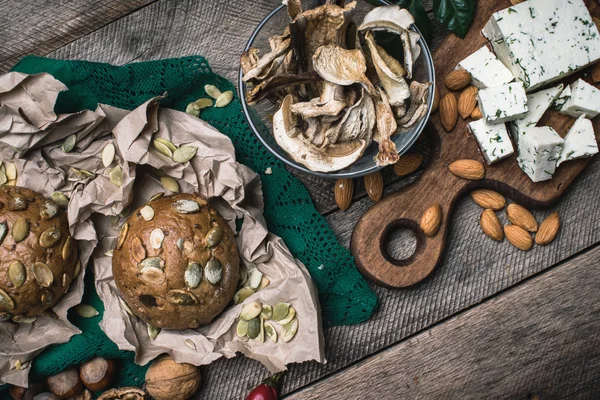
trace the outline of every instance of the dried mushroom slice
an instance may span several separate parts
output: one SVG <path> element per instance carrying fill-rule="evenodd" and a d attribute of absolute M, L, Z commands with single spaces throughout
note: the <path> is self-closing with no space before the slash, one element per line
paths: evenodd
<path fill-rule="evenodd" d="M 251 89 L 246 95 L 246 99 L 249 104 L 254 104 L 272 94 L 284 89 L 301 85 L 312 83 L 316 81 L 320 81 L 321 79 L 317 73 L 313 71 L 297 74 L 286 74 L 276 75 L 265 80 Z"/>
<path fill-rule="evenodd" d="M 361 84 L 370 94 L 374 93 L 375 89 L 365 74 L 367 69 L 366 60 L 361 50 L 348 50 L 334 44 L 330 45 L 325 45 L 318 48 L 312 58 L 314 69 L 325 81 L 344 86 L 348 86 L 357 83 Z"/>
<path fill-rule="evenodd" d="M 400 126 L 403 130 L 409 129 L 426 116 L 429 109 L 427 101 L 428 97 L 429 89 L 433 84 L 430 82 L 424 84 L 414 81 L 410 84 L 411 100 L 411 104 L 405 115 L 397 121 Z"/>
<path fill-rule="evenodd" d="M 365 140 L 369 145 L 371 141 L 376 120 L 374 103 L 371 97 L 363 89 L 360 99 L 346 111 L 344 115 L 340 121 L 326 131 L 326 140 L 330 143 L 338 143 L 351 142 L 360 139 Z"/>
<path fill-rule="evenodd" d="M 290 49 L 291 39 L 287 38 L 287 39 L 282 40 L 277 44 L 275 49 L 273 49 L 268 53 L 261 57 L 256 63 L 253 68 L 248 71 L 242 78 L 244 82 L 254 79 L 270 66 L 275 59 L 285 53 Z"/>
<path fill-rule="evenodd" d="M 173 304 L 186 306 L 190 305 L 194 305 L 198 303 L 196 297 L 191 293 L 187 292 L 183 290 L 172 290 L 167 293 L 167 300 Z"/>
<path fill-rule="evenodd" d="M 397 162 L 399 158 L 395 143 L 390 139 L 397 129 L 397 124 L 386 94 L 380 88 L 379 91 L 380 96 L 376 101 L 376 120 L 377 130 L 373 139 L 379 143 L 379 152 L 374 158 L 375 162 L 377 166 L 383 166 L 393 164 Z"/>
<path fill-rule="evenodd" d="M 319 98 L 312 99 L 308 102 L 302 102 L 293 104 L 291 108 L 292 113 L 296 114 L 305 119 L 323 116 L 337 116 L 345 108 L 347 104 L 345 100 L 343 87 L 326 81 L 323 85 L 323 92 Z"/>
<path fill-rule="evenodd" d="M 255 68 L 257 64 L 260 57 L 259 56 L 260 50 L 257 48 L 251 48 L 243 52 L 240 58 L 240 64 L 244 75 L 254 68 Z"/>
<path fill-rule="evenodd" d="M 57 226 L 52 226 L 44 231 L 40 236 L 39 241 L 40 246 L 46 248 L 50 248 L 55 246 L 60 240 L 62 235 L 60 230 Z"/>

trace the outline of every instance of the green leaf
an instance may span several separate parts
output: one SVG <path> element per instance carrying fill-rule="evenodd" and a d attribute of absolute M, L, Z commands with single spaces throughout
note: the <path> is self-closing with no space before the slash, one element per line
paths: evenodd
<path fill-rule="evenodd" d="M 434 16 L 447 28 L 462 38 L 465 37 L 474 18 L 475 12 L 476 0 L 434 0 L 433 5 Z"/>
<path fill-rule="evenodd" d="M 421 0 L 408 0 L 403 3 L 409 3 L 405 5 L 401 5 L 401 7 L 405 7 L 413 16 L 415 19 L 415 24 L 427 42 L 431 43 L 432 38 L 433 34 L 433 30 L 431 22 L 424 8 Z"/>

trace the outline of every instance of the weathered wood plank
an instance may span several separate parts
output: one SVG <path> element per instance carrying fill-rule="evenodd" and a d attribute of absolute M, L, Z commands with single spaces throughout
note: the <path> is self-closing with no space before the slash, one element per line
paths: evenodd
<path fill-rule="evenodd" d="M 600 247 L 595 247 L 559 266 L 518 286 L 487 302 L 452 318 L 326 379 L 285 398 L 290 399 L 356 399 L 360 398 L 395 399 L 401 398 L 420 399 L 464 399 L 501 398 L 524 399 L 536 395 L 544 399 L 570 398 L 574 395 L 591 398 L 600 396 L 600 324 L 600 275 L 597 270 Z"/>
<path fill-rule="evenodd" d="M 8 71 L 19 59 L 28 54 L 45 55 L 52 51 L 149 4 L 157 0 L 70 0 L 57 2 L 49 0 L 37 1 L 25 1 L 3 0 L 0 4 L 0 37 L 2 41 L 0 48 L 0 74 Z"/>

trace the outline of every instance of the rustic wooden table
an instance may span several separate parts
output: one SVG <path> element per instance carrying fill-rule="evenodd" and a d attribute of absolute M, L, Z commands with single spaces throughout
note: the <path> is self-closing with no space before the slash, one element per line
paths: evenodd
<path fill-rule="evenodd" d="M 453 217 L 445 260 L 426 282 L 402 291 L 374 287 L 380 299 L 380 308 L 369 321 L 361 325 L 330 328 L 325 331 L 327 364 L 292 365 L 283 382 L 283 391 L 289 399 L 506 398 L 600 398 L 600 210 L 600 163 L 597 158 L 578 180 L 571 191 L 553 208 L 560 213 L 564 226 L 553 244 L 522 253 L 507 242 L 497 243 L 485 238 L 477 223 L 481 209 L 469 200 L 462 201 Z M 64 59 L 77 59 L 122 64 L 138 61 L 198 54 L 206 56 L 214 71 L 233 81 L 238 71 L 238 57 L 249 35 L 264 16 L 279 4 L 279 0 L 200 0 L 0 0 L 0 72 L 5 72 L 18 60 L 29 53 Z M 268 373 L 259 363 L 241 357 L 231 360 L 221 360 L 206 368 L 201 398 L 214 399 L 239 398 Z M 347 246 L 355 223 L 372 203 L 359 181 L 352 207 L 344 213 L 338 210 L 333 199 L 333 182 L 299 175 L 311 193 L 316 206 L 332 226 L 341 242 Z M 416 179 L 420 172 L 400 180 L 389 169 L 384 172 L 387 194 L 396 191 Z M 399 234 L 394 242 L 410 249 L 410 235 Z M 436 22 L 434 46 L 447 34 Z M 538 221 L 549 212 L 536 212 Z M 431 17 L 432 0 L 426 2 Z"/>

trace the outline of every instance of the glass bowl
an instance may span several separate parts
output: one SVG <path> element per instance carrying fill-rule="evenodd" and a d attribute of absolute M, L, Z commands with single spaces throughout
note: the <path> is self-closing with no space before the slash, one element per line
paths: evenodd
<path fill-rule="evenodd" d="M 378 153 L 378 143 L 372 142 L 368 147 L 361 158 L 345 169 L 330 173 L 312 171 L 294 160 L 278 145 L 272 134 L 272 117 L 278 108 L 267 99 L 250 106 L 246 101 L 247 85 L 242 79 L 243 73 L 240 67 L 238 82 L 241 102 L 244 114 L 252 130 L 261 142 L 270 152 L 287 165 L 297 170 L 310 175 L 331 179 L 360 177 L 382 169 L 376 165 L 373 158 Z M 434 68 L 431 53 L 424 39 L 422 37 L 419 42 L 422 51 L 420 56 L 413 66 L 413 79 L 422 82 L 433 82 L 432 90 L 429 90 L 428 98 L 429 110 L 426 116 L 410 130 L 406 132 L 395 134 L 392 138 L 400 155 L 406 153 L 422 132 L 429 118 L 434 96 L 435 80 Z M 289 19 L 285 5 L 281 5 L 264 18 L 254 31 L 250 37 L 244 51 L 256 46 L 264 54 L 269 51 L 268 38 L 274 35 L 280 35 L 289 23 Z M 353 19 L 359 25 L 365 14 L 376 7 L 363 0 L 358 0 Z M 388 5 L 392 3 L 382 0 L 377 0 L 382 5 Z M 400 39 L 396 38 L 398 48 L 403 48 Z M 418 32 L 417 28 L 413 25 L 411 29 Z M 310 3 L 306 1 L 302 4 Z"/>

